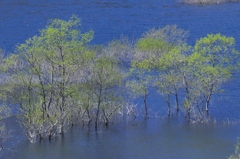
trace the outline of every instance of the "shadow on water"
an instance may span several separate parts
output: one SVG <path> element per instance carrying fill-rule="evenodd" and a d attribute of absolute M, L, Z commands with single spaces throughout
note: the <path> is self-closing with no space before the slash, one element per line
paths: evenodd
<path fill-rule="evenodd" d="M 239 134 L 239 126 L 233 125 L 201 124 L 193 124 L 182 121 L 177 118 L 162 118 L 161 119 L 153 118 L 137 118 L 128 122 L 117 123 L 111 123 L 107 128 L 101 125 L 96 133 L 94 126 L 73 126 L 66 134 L 53 137 L 50 142 L 47 138 L 33 144 L 27 141 L 22 131 L 19 131 L 14 119 L 9 122 L 13 131 L 11 138 L 11 144 L 9 143 L 11 150 L 4 155 L 8 156 L 12 156 L 17 159 L 28 158 L 40 159 L 45 158 L 57 159 L 72 158 L 115 158 L 119 159 L 126 158 L 194 158 L 198 159 L 207 158 L 226 158 L 234 149 L 236 138 Z"/>

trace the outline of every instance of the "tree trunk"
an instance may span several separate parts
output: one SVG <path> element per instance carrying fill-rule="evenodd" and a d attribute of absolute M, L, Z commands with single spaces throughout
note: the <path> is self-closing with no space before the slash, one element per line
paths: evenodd
<path fill-rule="evenodd" d="M 100 101 L 98 102 L 97 111 L 95 123 L 95 129 L 97 132 L 98 123 L 98 119 L 100 106 Z"/>
<path fill-rule="evenodd" d="M 92 120 L 89 112 L 89 109 L 87 108 L 88 121 L 87 125 L 89 126 Z"/>
<path fill-rule="evenodd" d="M 144 104 L 145 112 L 145 116 L 146 118 L 148 114 L 147 103 L 146 99 L 147 101 L 147 95 L 146 90 L 145 88 L 144 99 Z"/>
<path fill-rule="evenodd" d="M 100 85 L 99 93 L 98 102 L 97 111 L 95 123 L 95 129 L 97 132 L 98 123 L 99 113 L 100 109 L 101 99 L 102 88 Z"/>
<path fill-rule="evenodd" d="M 211 99 L 209 95 L 206 100 L 206 112 L 208 116 L 209 111 L 209 107 L 210 99 Z"/>
<path fill-rule="evenodd" d="M 209 113 L 209 104 L 211 99 L 212 93 L 213 95 L 214 84 L 211 84 L 211 86 L 209 94 L 207 97 L 206 102 L 206 112 L 208 116 Z"/>
<path fill-rule="evenodd" d="M 171 105 L 170 100 L 170 96 L 169 93 L 167 97 L 168 111 L 168 117 L 170 117 L 171 113 Z"/>
<path fill-rule="evenodd" d="M 189 122 L 191 118 L 190 114 L 191 116 L 190 110 L 191 112 L 191 107 L 189 107 L 187 111 L 188 115 L 188 120 Z"/>
<path fill-rule="evenodd" d="M 106 128 L 108 125 L 109 121 L 107 116 L 104 110 L 105 109 L 102 109 L 105 120 L 105 122 Z"/>
<path fill-rule="evenodd" d="M 179 109 L 179 105 L 178 94 L 176 92 L 175 96 L 176 104 L 176 114 L 178 117 Z"/>
<path fill-rule="evenodd" d="M 185 72 L 184 74 L 184 82 L 186 93 L 186 100 L 189 102 L 190 100 L 190 93 L 188 83 L 185 76 Z M 191 108 L 190 104 L 188 103 L 187 113 L 188 115 L 188 121 L 190 121 L 191 115 L 190 117 L 191 112 Z"/>

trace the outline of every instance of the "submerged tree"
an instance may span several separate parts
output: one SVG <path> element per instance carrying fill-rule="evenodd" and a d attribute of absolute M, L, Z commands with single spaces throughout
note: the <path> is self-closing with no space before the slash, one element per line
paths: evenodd
<path fill-rule="evenodd" d="M 142 68 L 140 68 L 134 64 L 133 63 L 132 68 L 130 71 L 130 79 L 131 80 L 127 81 L 126 86 L 130 89 L 133 94 L 132 96 L 136 98 L 137 97 L 141 97 L 143 100 L 145 113 L 144 113 L 146 118 L 148 115 L 147 98 L 147 97 L 149 94 L 149 88 L 151 87 L 152 83 L 152 78 L 148 73 L 147 71 Z"/>
<path fill-rule="evenodd" d="M 21 44 L 17 48 L 19 55 L 18 61 L 24 65 L 15 72 L 19 80 L 18 82 L 21 86 L 21 88 L 17 94 L 21 110 L 20 116 L 21 122 L 27 129 L 26 132 L 30 132 L 34 129 L 35 137 L 38 136 L 41 138 L 47 135 L 50 139 L 55 133 L 64 133 L 64 128 L 68 126 L 71 117 L 70 113 L 74 106 L 72 101 L 73 94 L 76 94 L 76 89 L 73 89 L 76 84 L 81 84 L 82 77 L 85 67 L 86 62 L 94 56 L 94 53 L 89 50 L 86 45 L 93 37 L 93 32 L 89 32 L 82 34 L 79 30 L 79 20 L 76 16 L 72 16 L 69 21 L 65 21 L 57 19 L 50 21 L 49 25 L 44 29 L 40 31 L 40 35 L 27 40 L 25 44 Z"/>
<path fill-rule="evenodd" d="M 0 72 L 1 76 L 0 85 L 0 102 L 1 100 L 0 108 L 0 152 L 5 149 L 4 144 L 4 142 L 9 138 L 10 134 L 8 129 L 4 120 L 10 116 L 10 109 L 7 104 L 7 100 L 8 96 L 7 92 L 9 89 L 8 85 L 7 87 L 6 85 L 7 81 L 7 77 L 6 72 L 7 68 L 6 59 L 4 58 L 4 54 L 3 50 L 0 49 Z M 1 157 L 1 152 L 0 155 Z"/>
<path fill-rule="evenodd" d="M 168 116 L 171 112 L 171 96 L 174 96 L 178 114 L 180 102 L 182 101 L 184 109 L 187 111 L 189 121 L 191 118 L 190 113 L 194 112 L 196 117 L 204 118 L 203 104 L 205 101 L 205 111 L 208 113 L 210 101 L 213 94 L 219 92 L 222 84 L 228 81 L 236 68 L 239 57 L 239 53 L 235 49 L 235 43 L 233 38 L 223 36 L 219 34 L 209 35 L 197 41 L 195 46 L 192 48 L 186 44 L 186 40 L 187 32 L 174 26 L 168 26 L 161 29 L 153 29 L 147 32 L 137 41 L 135 54 L 133 55 L 132 69 L 141 73 L 140 77 L 137 77 L 138 81 L 147 81 L 143 77 L 150 73 L 151 78 L 155 76 L 155 85 L 166 102 L 168 106 Z M 184 95 L 184 99 L 179 98 L 180 89 Z M 135 88 L 141 88 L 140 85 L 135 83 Z M 141 91 L 137 90 L 139 94 Z"/>
<path fill-rule="evenodd" d="M 202 91 L 205 103 L 205 109 L 208 114 L 210 101 L 213 94 L 219 92 L 221 87 L 223 83 L 225 83 L 229 80 L 233 73 L 236 67 L 239 56 L 238 52 L 235 49 L 235 43 L 234 38 L 230 37 L 223 36 L 219 34 L 214 34 L 216 35 L 211 34 L 197 41 L 195 46 L 192 60 L 195 60 L 195 66 L 198 70 L 194 72 L 200 83 L 198 84 L 201 85 L 201 91 Z"/>
<path fill-rule="evenodd" d="M 131 41 L 126 37 L 122 37 L 118 40 L 113 40 L 108 43 L 107 47 L 104 47 L 104 53 L 107 57 L 108 56 L 115 58 L 118 62 L 121 67 L 121 69 L 128 67 L 130 65 L 133 58 L 133 45 Z"/>
<path fill-rule="evenodd" d="M 168 115 L 170 115 L 171 96 L 174 95 L 176 103 L 177 111 L 177 115 L 179 110 L 179 103 L 178 92 L 181 87 L 182 76 L 179 71 L 182 70 L 184 62 L 184 56 L 182 53 L 184 49 L 188 48 L 185 43 L 188 32 L 178 28 L 174 25 L 172 26 L 167 26 L 164 28 L 156 29 L 152 29 L 145 33 L 142 38 L 137 41 L 136 48 L 137 52 L 135 54 L 135 58 L 134 64 L 140 69 L 144 69 L 151 73 L 150 77 L 155 77 L 155 85 L 159 92 L 167 103 L 168 107 Z"/>
<path fill-rule="evenodd" d="M 145 113 L 145 117 L 149 116 L 148 115 L 147 101 L 147 97 L 149 94 L 149 89 L 152 85 L 152 77 L 153 79 L 151 72 L 152 66 L 155 60 L 155 58 L 161 54 L 164 47 L 165 48 L 166 47 L 164 41 L 158 41 L 151 37 L 144 37 L 140 39 L 136 42 L 135 49 L 133 56 L 133 59 L 131 65 L 130 72 L 129 70 L 130 79 L 127 83 L 128 88 L 130 88 L 135 96 L 137 97 L 139 96 L 143 98 Z"/>
<path fill-rule="evenodd" d="M 183 46 L 176 46 L 169 51 L 163 54 L 161 58 L 158 59 L 158 61 L 155 65 L 155 67 L 158 71 L 158 79 L 155 83 L 155 85 L 158 89 L 160 94 L 161 94 L 168 105 L 168 114 L 169 116 L 171 112 L 170 109 L 171 103 L 170 105 L 171 100 L 171 96 L 174 96 L 176 107 L 176 112 L 177 116 L 180 108 L 180 102 L 179 93 L 180 89 L 184 87 L 183 81 L 184 73 L 185 71 L 186 73 L 186 52 L 188 52 L 190 48 L 186 45 L 181 45 Z"/>
<path fill-rule="evenodd" d="M 119 70 L 117 61 L 113 58 L 102 55 L 100 55 L 95 61 L 92 70 L 92 75 L 90 81 L 89 81 L 91 85 L 93 92 L 93 99 L 95 104 L 96 102 L 96 114 L 95 125 L 95 129 L 97 129 L 99 119 L 100 111 L 102 111 L 102 116 L 106 125 L 108 125 L 110 117 L 119 109 L 121 108 L 119 104 L 117 102 L 119 97 L 118 94 L 118 86 L 120 85 L 123 78 L 124 77 Z"/>
<path fill-rule="evenodd" d="M 168 116 L 172 115 L 172 103 L 176 104 L 176 114 L 178 115 L 181 105 L 188 116 L 188 120 L 203 118 L 208 114 L 210 102 L 212 98 L 213 94 L 220 92 L 221 85 L 228 81 L 237 67 L 237 63 L 239 59 L 239 54 L 235 49 L 235 42 L 233 38 L 223 36 L 219 34 L 209 35 L 197 41 L 194 47 L 191 47 L 186 44 L 186 39 L 188 32 L 173 26 L 169 26 L 159 29 L 153 29 L 143 34 L 141 38 L 136 42 L 134 46 L 125 38 L 118 40 L 111 41 L 107 46 L 97 46 L 89 47 L 88 43 L 93 37 L 93 32 L 81 33 L 79 20 L 76 16 L 72 16 L 68 21 L 57 19 L 51 20 L 46 28 L 40 31 L 40 35 L 32 37 L 23 44 L 17 46 L 17 54 L 13 54 L 5 59 L 1 53 L 0 61 L 1 68 L 0 95 L 1 101 L 5 107 L 7 101 L 19 105 L 19 111 L 18 118 L 26 133 L 30 141 L 34 142 L 39 138 L 49 137 L 50 140 L 55 134 L 62 134 L 72 125 L 80 121 L 89 125 L 93 120 L 95 124 L 96 131 L 100 122 L 107 126 L 117 113 L 121 113 L 125 97 L 129 95 L 126 91 L 124 84 L 131 89 L 134 97 L 142 97 L 144 105 L 145 117 L 149 116 L 149 109 L 147 105 L 147 98 L 149 94 L 149 89 L 153 86 L 157 89 L 166 102 L 168 107 Z M 2 106 L 0 110 L 0 117 L 6 109 Z M 0 136 L 2 130 L 0 126 Z"/>
<path fill-rule="evenodd" d="M 1 152 L 6 149 L 5 144 L 4 144 L 10 137 L 10 131 L 8 127 L 7 129 L 6 122 L 4 120 L 10 116 L 10 110 L 6 104 L 4 103 L 5 104 L 1 104 L 0 107 L 0 158 L 1 156 Z"/>

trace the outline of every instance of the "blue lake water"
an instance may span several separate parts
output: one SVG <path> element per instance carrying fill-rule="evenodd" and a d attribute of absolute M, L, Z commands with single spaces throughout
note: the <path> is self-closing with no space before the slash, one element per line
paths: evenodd
<path fill-rule="evenodd" d="M 73 13 L 82 19 L 82 32 L 94 30 L 95 36 L 91 44 L 105 44 L 114 38 L 118 39 L 122 35 L 128 36 L 132 40 L 139 38 L 143 32 L 156 26 L 156 28 L 174 24 L 181 28 L 190 31 L 190 36 L 187 43 L 193 45 L 197 39 L 211 33 L 220 33 L 224 35 L 234 37 L 236 41 L 236 47 L 240 50 L 240 3 L 227 3 L 215 5 L 188 5 L 180 3 L 176 0 L 121 0 L 57 0 L 0 0 L 0 46 L 7 54 L 14 51 L 15 45 L 22 43 L 28 38 L 38 34 L 38 30 L 42 29 L 46 26 L 49 19 L 59 18 L 67 20 Z M 12 148 L 10 152 L 6 150 L 6 154 L 4 158 L 47 158 L 78 158 L 82 159 L 87 158 L 153 158 L 174 159 L 181 158 L 185 159 L 189 158 L 193 159 L 214 158 L 218 159 L 225 158 L 234 152 L 234 145 L 236 141 L 236 137 L 240 135 L 239 125 L 198 125 L 153 118 L 151 118 L 146 121 L 132 121 L 138 124 L 118 124 L 110 125 L 109 129 L 102 128 L 99 133 L 87 128 L 76 127 L 62 137 L 57 137 L 53 139 L 51 143 L 47 140 L 40 143 L 30 144 L 21 132 L 22 132 L 15 121 L 11 121 L 9 127 L 19 128 L 13 131 L 13 136 L 10 140 L 7 146 Z M 228 118 L 231 120 L 240 120 L 240 80 L 237 74 L 234 79 L 228 84 L 224 86 L 224 92 L 220 95 L 215 96 L 211 104 L 210 111 L 214 117 L 223 119 Z M 149 98 L 149 105 L 155 108 L 160 106 L 163 106 L 158 109 L 165 110 L 165 106 L 156 94 Z"/>

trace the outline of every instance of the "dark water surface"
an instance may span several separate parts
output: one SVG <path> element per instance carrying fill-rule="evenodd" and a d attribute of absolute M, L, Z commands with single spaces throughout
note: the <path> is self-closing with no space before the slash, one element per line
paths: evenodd
<path fill-rule="evenodd" d="M 140 37 L 142 33 L 153 27 L 163 27 L 167 25 L 176 24 L 181 28 L 190 31 L 189 44 L 193 45 L 197 39 L 211 33 L 220 33 L 229 36 L 233 36 L 236 40 L 237 48 L 240 49 L 240 3 L 229 3 L 205 6 L 185 5 L 177 2 L 177 0 L 76 0 L 0 0 L 0 48 L 2 48 L 7 52 L 14 52 L 15 45 L 19 43 L 24 43 L 26 39 L 37 34 L 39 29 L 43 29 L 46 26 L 49 19 L 59 18 L 67 20 L 73 13 L 82 19 L 82 31 L 94 30 L 95 36 L 92 44 L 105 44 L 109 41 L 122 35 L 126 35 L 133 40 Z M 86 128 L 77 127 L 63 137 L 55 137 L 50 144 L 47 140 L 40 143 L 30 144 L 23 135 L 15 135 L 21 132 L 19 128 L 13 132 L 13 138 L 9 144 L 12 151 L 7 155 L 14 154 L 13 158 L 25 159 L 50 158 L 77 158 L 81 159 L 88 158 L 120 158 L 151 158 L 176 159 L 180 158 L 185 159 L 210 159 L 214 158 L 218 159 L 225 158 L 234 152 L 234 145 L 237 136 L 240 136 L 239 125 L 225 126 L 227 125 L 207 125 L 185 124 L 173 121 L 161 120 L 152 118 L 144 122 L 138 121 L 139 124 L 129 125 L 119 124 L 111 125 L 107 130 L 103 129 L 98 133 Z M 240 80 L 237 75 L 231 83 L 224 86 L 225 92 L 215 97 L 211 104 L 211 108 L 212 116 L 222 120 L 226 118 L 240 120 Z M 158 106 L 160 100 L 156 99 L 154 96 L 150 98 L 150 105 L 154 107 Z M 12 121 L 10 127 L 15 127 L 16 122 Z"/>
<path fill-rule="evenodd" d="M 99 159 L 97 158 L 105 159 L 109 158 L 122 159 L 130 159 L 134 158 L 139 159 L 160 159 L 217 159 L 226 158 L 229 154 L 233 152 L 234 147 L 233 145 L 236 141 L 236 136 L 239 135 L 237 127 L 231 126 L 214 126 L 181 124 L 155 119 L 151 119 L 138 125 L 131 125 L 125 126 L 113 125 L 108 129 L 101 130 L 97 133 L 93 130 L 78 128 L 73 129 L 70 133 L 65 134 L 64 138 L 60 137 L 55 137 L 50 144 L 47 140 L 40 143 L 32 144 L 26 141 L 21 142 L 21 148 L 18 149 L 18 156 L 14 156 L 17 158 L 32 158 L 36 159 L 49 158 L 63 159 L 67 158 L 80 159 L 90 158 L 88 159 Z"/>

